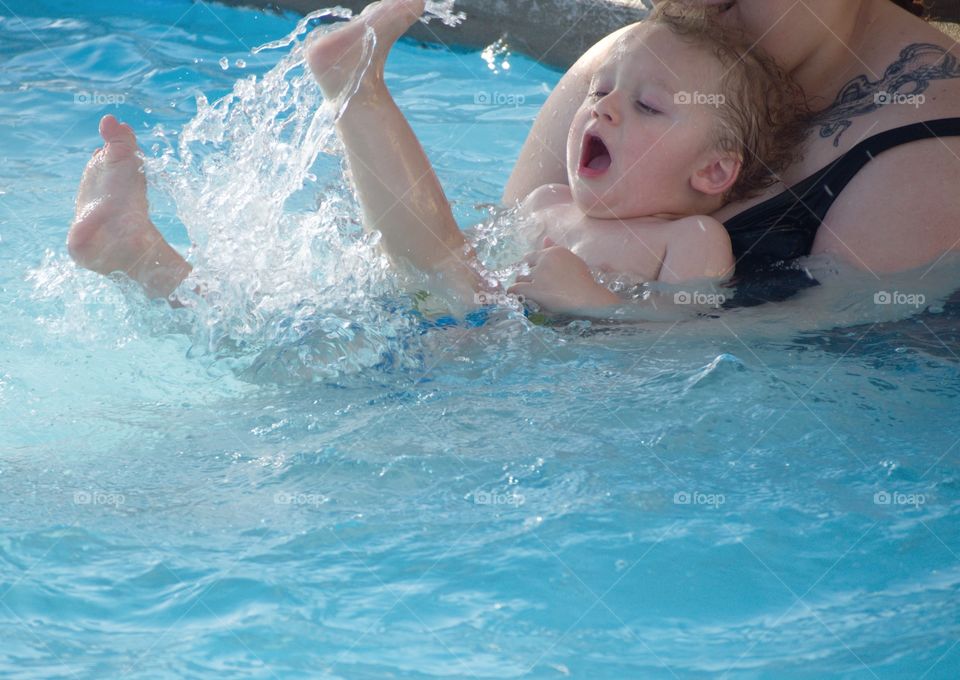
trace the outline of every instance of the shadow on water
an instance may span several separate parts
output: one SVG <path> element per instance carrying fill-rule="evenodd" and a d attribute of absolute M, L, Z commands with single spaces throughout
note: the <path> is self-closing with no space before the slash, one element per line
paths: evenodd
<path fill-rule="evenodd" d="M 797 344 L 819 349 L 829 353 L 845 355 L 852 353 L 862 356 L 872 356 L 882 360 L 909 353 L 928 357 L 960 366 L 960 289 L 951 294 L 941 308 L 934 311 L 926 308 L 904 319 L 855 324 L 850 326 L 812 333 L 803 333 L 796 338 Z"/>

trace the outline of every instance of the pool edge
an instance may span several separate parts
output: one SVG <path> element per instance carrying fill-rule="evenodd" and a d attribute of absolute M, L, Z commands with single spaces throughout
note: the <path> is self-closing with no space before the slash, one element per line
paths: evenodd
<path fill-rule="evenodd" d="M 425 42 L 470 48 L 483 48 L 503 37 L 512 51 L 524 54 L 547 66 L 565 70 L 593 44 L 612 31 L 644 18 L 651 0 L 600 0 L 588 2 L 577 0 L 525 0 L 519 4 L 506 0 L 457 0 L 455 10 L 466 12 L 468 19 L 453 29 L 435 21 L 427 25 L 419 23 L 412 28 L 408 36 Z M 289 11 L 305 14 L 316 9 L 338 5 L 358 12 L 372 0 L 216 0 L 222 4 Z"/>
<path fill-rule="evenodd" d="M 643 18 L 652 6 L 652 0 L 528 0 L 518 3 L 507 0 L 457 0 L 455 9 L 467 13 L 467 21 L 454 28 L 435 22 L 414 25 L 408 36 L 425 42 L 470 48 L 483 48 L 503 37 L 511 50 L 530 57 L 547 66 L 565 70 L 594 43 L 615 30 Z M 228 5 L 291 11 L 303 14 L 325 7 L 337 5 L 358 12 L 372 0 L 220 0 L 215 1 Z M 933 25 L 956 41 L 960 40 L 960 17 L 960 0 L 923 0 Z"/>

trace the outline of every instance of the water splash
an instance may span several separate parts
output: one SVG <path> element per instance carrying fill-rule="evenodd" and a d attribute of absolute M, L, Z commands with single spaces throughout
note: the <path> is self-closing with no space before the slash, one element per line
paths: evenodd
<path fill-rule="evenodd" d="M 213 102 L 198 94 L 195 115 L 179 132 L 155 126 L 153 154 L 144 161 L 151 186 L 169 197 L 193 244 L 187 258 L 195 268 L 176 294 L 187 309 L 169 310 L 163 305 L 142 305 L 127 286 L 122 296 L 107 295 L 108 303 L 125 318 L 123 333 L 148 334 L 161 327 L 191 335 L 191 356 L 205 358 L 260 381 L 325 380 L 377 366 L 417 368 L 423 359 L 419 321 L 409 310 L 408 298 L 389 263 L 377 247 L 377 237 L 362 230 L 361 213 L 353 195 L 334 124 L 349 96 L 326 102 L 304 61 L 308 36 L 333 30 L 332 21 L 351 19 L 353 12 L 339 7 L 319 10 L 304 17 L 286 36 L 255 48 L 253 53 L 280 49 L 277 65 L 261 76 L 249 75 L 236 81 L 230 93 Z M 491 287 L 510 276 L 511 270 L 499 263 L 519 260 L 509 215 L 494 215 L 478 232 L 481 257 L 502 268 L 488 273 Z M 70 283 L 61 274 L 76 271 L 65 262 L 47 261 L 33 281 L 39 298 L 86 298 L 66 291 L 89 289 L 99 295 L 114 284 L 80 271 Z M 429 3 L 430 16 L 453 21 L 463 18 L 452 13 L 452 2 Z M 368 30 L 357 81 L 372 56 L 375 35 Z M 83 325 L 95 317 L 64 307 L 70 325 Z"/>
<path fill-rule="evenodd" d="M 427 0 L 426 5 L 424 18 L 422 19 L 425 23 L 434 17 L 438 19 L 447 26 L 454 27 L 458 25 L 466 18 L 466 14 L 462 11 L 456 12 L 452 11 L 456 0 Z"/>
<path fill-rule="evenodd" d="M 297 24 L 293 30 L 284 37 L 261 45 L 252 49 L 252 54 L 257 54 L 262 51 L 285 48 L 303 39 L 319 21 L 339 19 L 348 20 L 353 17 L 353 12 L 347 8 L 339 7 L 318 9 L 304 16 Z"/>
<path fill-rule="evenodd" d="M 322 8 L 309 13 L 301 19 L 293 30 L 284 37 L 253 48 L 252 52 L 256 54 L 265 50 L 285 48 L 300 40 L 314 28 L 320 21 L 343 20 L 350 20 L 354 15 L 352 10 L 338 6 L 331 8 Z M 453 27 L 459 25 L 466 17 L 465 12 L 453 12 L 454 0 L 427 0 L 424 13 L 420 21 L 427 24 L 434 18 L 438 19 L 447 26 Z"/>
<path fill-rule="evenodd" d="M 228 359 L 261 378 L 275 374 L 329 378 L 341 372 L 361 369 L 387 361 L 404 365 L 417 362 L 416 342 L 409 342 L 415 319 L 391 311 L 396 305 L 383 303 L 402 295 L 387 261 L 376 247 L 377 237 L 361 230 L 361 215 L 346 180 L 340 146 L 333 125 L 347 98 L 326 102 L 305 64 L 304 47 L 308 27 L 320 19 L 350 19 L 350 11 L 335 7 L 307 14 L 287 36 L 253 50 L 290 48 L 275 67 L 261 77 L 251 75 L 236 82 L 231 93 L 212 103 L 198 95 L 196 114 L 177 135 L 158 127 L 154 132 L 167 145 L 159 157 L 147 159 L 147 175 L 156 188 L 171 197 L 193 244 L 189 258 L 195 269 L 177 294 L 196 316 L 195 353 Z M 365 38 L 366 65 L 373 50 L 373 33 Z M 314 31 L 330 31 L 327 24 Z"/>
<path fill-rule="evenodd" d="M 510 47 L 502 37 L 482 50 L 481 57 L 486 63 L 489 70 L 498 75 L 501 70 L 507 71 L 511 68 L 510 59 L 512 53 Z"/>

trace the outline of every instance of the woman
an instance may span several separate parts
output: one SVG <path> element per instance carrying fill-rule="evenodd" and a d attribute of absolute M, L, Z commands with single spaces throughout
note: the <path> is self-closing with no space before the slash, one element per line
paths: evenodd
<path fill-rule="evenodd" d="M 907 10 L 917 7 L 911 0 L 687 0 L 716 9 L 715 21 L 741 29 L 800 83 L 816 116 L 803 159 L 783 173 L 780 182 L 756 198 L 727 205 L 713 216 L 725 224 L 733 242 L 739 277 L 754 274 L 775 262 L 807 255 L 830 255 L 876 275 L 930 265 L 960 245 L 960 66 L 955 42 Z M 572 115 L 588 90 L 589 76 L 617 38 L 619 31 L 596 44 L 569 70 L 552 93 L 536 121 L 505 190 L 503 202 L 510 205 L 543 183 L 565 181 L 564 142 Z M 557 291 L 558 277 L 543 276 L 539 284 L 535 266 L 524 294 L 532 298 L 562 295 L 577 298 L 577 290 Z"/>
<path fill-rule="evenodd" d="M 716 21 L 743 29 L 803 87 L 817 116 L 803 160 L 781 175 L 781 182 L 757 198 L 728 205 L 714 215 L 729 229 L 741 277 L 774 262 L 810 254 L 830 254 L 875 274 L 904 270 L 931 263 L 960 246 L 960 195 L 954 186 L 960 175 L 960 67 L 950 39 L 904 9 L 910 0 L 688 0 L 716 8 Z M 132 131 L 108 116 L 100 125 L 107 146 L 88 165 L 78 195 L 77 218 L 67 239 L 70 252 L 79 264 L 103 273 L 124 271 L 155 296 L 168 296 L 191 270 L 188 264 L 163 240 L 147 215 L 144 184 Z M 515 203 L 540 185 L 567 180 L 563 149 L 572 117 L 587 91 L 589 75 L 622 31 L 610 35 L 588 51 L 561 80 L 538 117 L 504 193 L 504 204 Z M 578 279 L 548 276 L 558 269 L 550 257 L 536 258 L 523 292 L 534 300 L 572 291 L 556 290 Z"/>

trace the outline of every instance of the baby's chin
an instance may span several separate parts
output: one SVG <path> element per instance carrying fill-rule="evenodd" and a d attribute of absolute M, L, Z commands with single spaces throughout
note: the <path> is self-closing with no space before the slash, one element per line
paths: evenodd
<path fill-rule="evenodd" d="M 639 215 L 633 212 L 624 211 L 620 211 L 602 206 L 594 206 L 585 208 L 581 206 L 581 210 L 585 217 L 592 219 L 619 222 L 638 219 L 644 217 L 644 215 Z"/>
<path fill-rule="evenodd" d="M 573 188 L 572 192 L 573 202 L 584 216 L 592 219 L 609 220 L 627 220 L 639 217 L 633 210 L 629 211 L 624 210 L 615 205 L 611 206 L 607 201 L 586 190 Z"/>
<path fill-rule="evenodd" d="M 623 220 L 630 219 L 629 216 L 618 214 L 618 212 L 601 205 L 596 205 L 592 206 L 586 205 L 579 205 L 581 212 L 587 217 L 592 219 L 607 220 Z"/>
<path fill-rule="evenodd" d="M 605 212 L 601 205 L 595 202 L 584 200 L 574 192 L 573 201 L 574 204 L 583 215 L 590 218 L 603 219 L 602 213 Z"/>

